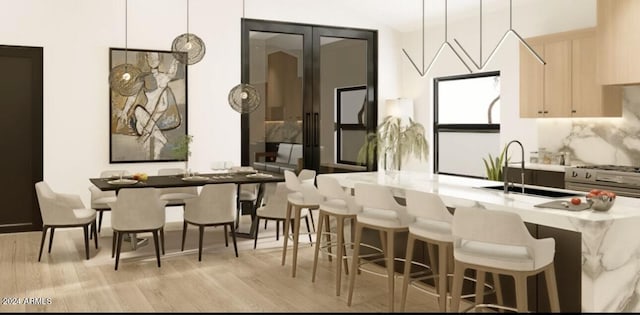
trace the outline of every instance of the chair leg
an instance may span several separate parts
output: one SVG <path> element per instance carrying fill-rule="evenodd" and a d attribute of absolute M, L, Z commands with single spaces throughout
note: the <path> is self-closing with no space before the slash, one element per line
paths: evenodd
<path fill-rule="evenodd" d="M 549 295 L 549 299 L 551 310 L 551 312 L 557 313 L 560 312 L 560 308 L 559 301 L 557 286 L 555 272 L 554 264 L 553 262 L 544 270 L 545 281 L 547 285 L 547 290 Z"/>
<path fill-rule="evenodd" d="M 198 261 L 201 261 L 203 244 L 204 230 L 204 226 L 200 225 L 199 228 L 199 242 L 198 249 L 199 247 L 198 257 Z M 226 238 L 226 231 L 225 232 L 225 240 Z M 225 230 L 226 230 L 226 226 L 225 225 Z"/>
<path fill-rule="evenodd" d="M 406 301 L 410 276 L 411 264 L 413 257 L 415 238 L 410 232 L 408 235 L 406 253 L 403 277 L 402 291 L 400 308 L 400 312 L 404 312 L 405 310 Z"/>
<path fill-rule="evenodd" d="M 344 256 L 344 237 L 343 233 L 344 227 L 344 221 L 342 217 L 337 219 L 337 228 L 336 235 L 337 233 L 336 252 L 336 296 L 340 296 L 341 283 L 342 273 L 342 269 L 341 271 L 343 261 L 347 263 L 343 256 Z"/>
<path fill-rule="evenodd" d="M 161 228 L 160 231 L 160 239 L 161 243 L 162 255 L 165 255 L 165 239 L 164 228 Z"/>
<path fill-rule="evenodd" d="M 95 219 L 92 224 L 93 228 L 93 233 L 95 241 L 95 248 L 98 249 L 98 241 L 97 228 L 97 224 Z"/>
<path fill-rule="evenodd" d="M 117 234 L 117 244 L 115 262 L 115 270 L 118 270 L 118 267 L 121 249 L 122 243 L 124 237 L 122 232 L 116 232 Z"/>
<path fill-rule="evenodd" d="M 184 251 L 185 242 L 187 229 L 187 223 L 188 222 L 184 221 L 183 222 L 182 240 L 181 251 Z"/>
<path fill-rule="evenodd" d="M 485 282 L 486 274 L 484 271 L 476 270 L 476 274 L 475 299 L 474 300 L 476 305 L 479 305 L 484 303 L 484 286 Z"/>
<path fill-rule="evenodd" d="M 88 224 L 83 226 L 84 237 L 84 241 L 85 249 L 86 259 L 89 260 L 89 226 Z"/>
<path fill-rule="evenodd" d="M 310 229 L 308 217 L 305 217 L 305 222 L 307 229 L 308 233 L 307 233 L 309 238 L 310 244 L 313 245 L 313 243 L 311 233 L 311 229 Z"/>
<path fill-rule="evenodd" d="M 314 253 L 314 258 L 312 270 L 312 282 L 315 282 L 317 267 L 318 259 L 320 248 L 322 245 L 321 239 L 322 229 L 324 222 L 324 217 L 327 215 L 321 210 L 319 214 L 319 223 L 318 228 L 316 231 L 316 241 Z M 307 226 L 308 228 L 308 223 Z"/>
<path fill-rule="evenodd" d="M 49 241 L 48 253 L 51 253 L 53 239 L 54 237 L 55 227 L 51 227 L 51 231 Z"/>
<path fill-rule="evenodd" d="M 527 276 L 521 273 L 517 273 L 514 275 L 516 294 L 516 306 L 518 312 L 527 312 L 528 308 L 527 285 Z"/>
<path fill-rule="evenodd" d="M 447 291 L 447 283 L 448 285 L 447 276 L 448 272 L 447 267 L 447 262 L 450 258 L 448 255 L 448 245 L 440 243 L 438 246 L 439 263 L 438 264 L 438 281 L 439 279 L 438 288 L 438 292 L 440 311 L 442 313 L 446 312 Z"/>
<path fill-rule="evenodd" d="M 264 228 L 266 231 L 267 227 L 268 220 L 265 220 L 265 226 Z M 276 222 L 279 223 L 279 221 Z"/>
<path fill-rule="evenodd" d="M 454 264 L 454 274 L 453 279 L 452 290 L 451 295 L 452 295 L 450 312 L 456 313 L 460 311 L 459 310 L 461 295 L 462 287 L 464 279 L 464 273 L 466 266 L 462 263 L 456 261 Z"/>
<path fill-rule="evenodd" d="M 315 223 L 313 215 L 312 209 L 309 209 L 309 215 L 311 218 L 312 226 L 314 231 L 316 231 Z"/>
<path fill-rule="evenodd" d="M 228 226 L 224 225 L 224 232 L 225 242 L 225 246 L 228 247 L 228 232 L 227 227 Z"/>
<path fill-rule="evenodd" d="M 238 253 L 237 244 L 236 240 L 235 229 L 233 229 L 233 225 L 231 223 L 230 225 L 232 238 L 233 246 L 234 244 L 235 257 L 238 257 Z M 256 231 L 258 230 L 256 227 Z"/>
<path fill-rule="evenodd" d="M 254 247 L 252 248 L 256 249 L 257 245 L 258 236 L 259 230 L 259 228 L 256 228 L 254 238 Z M 259 227 L 260 219 L 260 217 L 256 217 L 256 227 Z"/>
<path fill-rule="evenodd" d="M 114 258 L 117 244 L 117 240 L 118 240 L 119 233 L 118 233 L 114 230 L 113 229 L 112 244 L 112 258 Z"/>
<path fill-rule="evenodd" d="M 356 223 L 355 228 L 355 234 L 354 247 L 352 255 L 352 263 L 350 279 L 349 283 L 348 306 L 351 306 L 352 302 L 353 292 L 355 284 L 355 277 L 358 272 L 356 272 L 359 268 L 359 257 L 360 245 L 362 234 L 363 227 L 360 223 Z"/>
<path fill-rule="evenodd" d="M 102 231 L 101 230 L 102 221 L 103 217 L 104 210 L 98 210 L 99 214 L 98 225 L 98 232 Z"/>
<path fill-rule="evenodd" d="M 496 273 L 492 273 L 492 275 L 494 287 L 496 298 L 498 305 L 504 305 L 504 301 L 503 299 L 501 286 L 500 279 L 500 275 Z"/>
<path fill-rule="evenodd" d="M 295 207 L 294 220 L 293 246 L 292 270 L 292 277 L 294 277 L 295 279 L 297 268 L 297 259 L 299 243 L 300 218 L 301 210 L 303 210 L 299 207 Z"/>
<path fill-rule="evenodd" d="M 276 238 L 277 242 L 279 240 L 280 226 L 280 221 L 278 220 L 276 220 Z M 266 226 L 267 220 L 265 220 L 265 228 Z"/>
<path fill-rule="evenodd" d="M 159 269 L 161 266 L 160 256 L 159 239 L 158 241 L 159 237 L 158 236 L 159 230 L 155 230 L 154 232 L 153 230 L 153 236 L 155 248 L 155 250 L 157 261 L 157 265 Z"/>
<path fill-rule="evenodd" d="M 47 231 L 49 227 L 47 225 L 43 225 L 42 232 L 42 236 L 41 241 L 39 254 L 38 261 L 41 261 L 41 258 L 44 244 L 46 236 Z"/>

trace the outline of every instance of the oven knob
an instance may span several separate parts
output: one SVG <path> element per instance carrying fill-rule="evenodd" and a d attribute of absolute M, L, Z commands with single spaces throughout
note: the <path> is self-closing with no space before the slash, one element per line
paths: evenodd
<path fill-rule="evenodd" d="M 586 172 L 585 177 L 586 179 L 590 179 L 592 176 L 590 173 Z"/>
<path fill-rule="evenodd" d="M 577 177 L 578 175 L 579 174 L 575 171 L 572 171 L 571 177 Z"/>

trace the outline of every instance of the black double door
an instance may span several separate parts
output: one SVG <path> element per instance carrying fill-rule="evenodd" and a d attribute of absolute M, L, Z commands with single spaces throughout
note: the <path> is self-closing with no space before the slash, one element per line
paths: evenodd
<path fill-rule="evenodd" d="M 242 19 L 242 82 L 252 84 L 260 93 L 261 103 L 256 111 L 242 115 L 242 165 L 251 165 L 262 156 L 260 152 L 277 152 L 281 144 L 292 144 L 293 150 L 289 151 L 289 164 L 294 165 L 297 158 L 301 158 L 303 167 L 321 172 L 360 170 L 367 169 L 357 164 L 357 154 L 364 141 L 366 134 L 375 131 L 377 120 L 377 31 L 359 29 L 257 20 Z"/>

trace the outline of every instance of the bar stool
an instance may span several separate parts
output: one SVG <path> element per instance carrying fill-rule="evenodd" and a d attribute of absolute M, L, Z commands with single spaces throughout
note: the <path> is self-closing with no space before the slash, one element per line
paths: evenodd
<path fill-rule="evenodd" d="M 560 312 L 559 302 L 554 267 L 555 242 L 554 238 L 536 239 L 532 237 L 518 214 L 509 212 L 466 207 L 456 209 L 452 223 L 453 245 L 453 251 L 455 266 L 452 295 L 451 311 L 458 312 L 459 308 L 463 276 L 466 269 L 475 269 L 477 274 L 477 286 L 481 284 L 484 277 L 485 272 L 508 275 L 514 277 L 517 309 L 496 305 L 478 303 L 472 308 L 483 307 L 491 307 L 521 312 L 526 312 L 528 307 L 527 294 L 527 276 L 534 275 L 544 272 L 546 284 L 552 312 Z"/>
<path fill-rule="evenodd" d="M 288 194 L 287 199 L 287 208 L 285 218 L 291 218 L 292 212 L 294 217 L 293 240 L 292 278 L 296 276 L 297 256 L 301 214 L 302 209 L 308 209 L 310 213 L 313 209 L 319 209 L 319 205 L 324 199 L 319 193 L 311 180 L 304 182 L 291 171 L 286 170 L 284 171 L 286 187 L 294 192 Z M 286 259 L 286 254 L 288 243 L 288 234 L 284 238 L 282 258 L 282 265 L 284 266 Z M 289 233 L 290 225 L 290 220 L 284 220 L 284 229 L 285 233 Z"/>
<path fill-rule="evenodd" d="M 431 294 L 432 292 L 423 289 L 417 285 L 419 281 L 433 278 L 436 286 L 436 294 L 439 304 L 439 312 L 446 312 L 446 304 L 448 289 L 448 277 L 453 275 L 448 272 L 453 263 L 453 238 L 451 227 L 453 216 L 440 197 L 436 194 L 412 190 L 405 190 L 407 212 L 415 217 L 415 221 L 410 224 L 407 244 L 400 312 L 404 312 L 409 284 L 422 291 Z M 414 244 L 416 240 L 426 243 L 430 262 L 429 266 L 413 261 Z M 474 296 L 481 300 L 484 295 L 494 292 L 493 287 L 487 286 L 491 290 L 485 291 L 482 284 L 475 293 L 463 296 L 463 298 Z M 498 303 L 503 303 L 497 275 L 492 272 Z M 417 265 L 423 268 L 423 271 L 411 273 L 411 265 Z M 438 263 L 435 262 L 435 245 L 438 249 Z M 477 280 L 470 278 L 464 278 L 473 281 Z"/>
<path fill-rule="evenodd" d="M 319 219 L 314 257 L 312 276 L 312 282 L 315 282 L 319 252 L 322 248 L 328 256 L 330 262 L 332 257 L 336 257 L 336 296 L 340 295 L 342 272 L 341 268 L 344 261 L 345 273 L 348 274 L 348 265 L 344 237 L 344 226 L 345 220 L 351 220 L 351 227 L 354 227 L 357 213 L 361 211 L 361 207 L 355 202 L 355 198 L 346 192 L 335 178 L 324 175 L 320 175 L 316 177 L 319 193 L 326 198 L 319 206 Z M 330 217 L 335 217 L 337 226 L 335 234 L 330 232 Z M 331 235 L 336 235 L 336 241 L 331 243 Z M 336 248 L 336 253 L 332 255 L 331 250 L 332 246 Z M 322 235 L 326 236 L 325 242 L 322 241 Z M 326 231 L 322 231 L 324 225 Z M 353 239 L 353 232 L 350 237 Z"/>
<path fill-rule="evenodd" d="M 414 220 L 407 212 L 405 207 L 397 203 L 393 195 L 390 187 L 372 184 L 355 183 L 355 195 L 356 203 L 362 207 L 362 211 L 357 214 L 355 232 L 355 237 L 349 288 L 348 305 L 351 306 L 356 275 L 359 270 L 374 273 L 380 275 L 385 275 L 360 268 L 360 266 L 369 263 L 374 263 L 380 261 L 384 261 L 386 269 L 386 275 L 388 279 L 388 309 L 390 313 L 394 311 L 394 282 L 395 277 L 394 262 L 396 259 L 394 255 L 394 237 L 396 233 L 408 232 L 409 223 Z M 360 262 L 360 246 L 368 246 L 362 243 L 362 232 L 364 228 L 379 230 L 384 256 L 385 257 L 377 259 L 372 259 L 362 264 Z"/>

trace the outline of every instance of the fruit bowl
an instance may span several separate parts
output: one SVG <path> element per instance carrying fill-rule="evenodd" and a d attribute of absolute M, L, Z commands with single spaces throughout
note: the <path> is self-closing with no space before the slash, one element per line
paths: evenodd
<path fill-rule="evenodd" d="M 598 211 L 606 211 L 610 209 L 614 203 L 615 201 L 615 197 L 612 197 L 605 194 L 601 194 L 601 195 L 591 197 L 587 197 L 587 203 L 588 201 L 591 205 L 591 209 Z"/>

